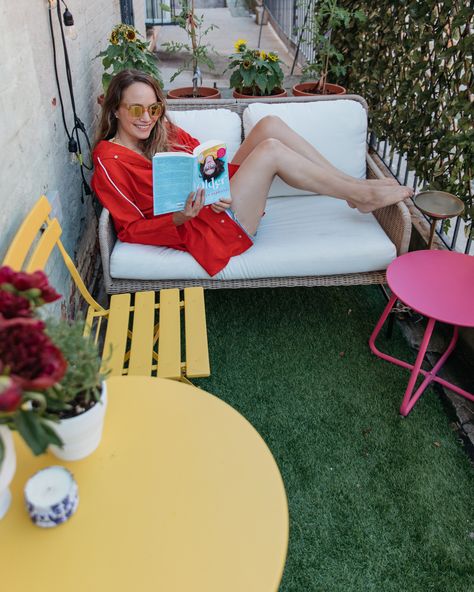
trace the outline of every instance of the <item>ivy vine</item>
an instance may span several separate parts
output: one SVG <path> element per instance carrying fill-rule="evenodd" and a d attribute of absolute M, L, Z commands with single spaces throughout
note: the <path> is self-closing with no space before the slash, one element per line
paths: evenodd
<path fill-rule="evenodd" d="M 474 72 L 472 62 L 474 45 L 473 26 L 474 0 L 404 0 L 394 1 L 380 0 L 376 3 L 366 0 L 340 0 L 340 6 L 363 12 L 367 17 L 364 21 L 352 20 L 347 27 L 335 31 L 334 43 L 342 50 L 347 68 L 345 77 L 340 82 L 350 90 L 365 97 L 369 103 L 371 118 L 370 126 L 379 139 L 388 139 L 393 150 L 406 156 L 410 167 L 428 188 L 448 191 L 461 198 L 466 204 L 463 217 L 470 222 L 467 227 L 474 238 L 473 180 L 474 176 Z"/>

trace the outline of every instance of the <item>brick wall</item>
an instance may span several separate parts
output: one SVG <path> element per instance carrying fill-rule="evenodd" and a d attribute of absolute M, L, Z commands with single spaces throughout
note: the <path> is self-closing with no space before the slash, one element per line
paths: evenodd
<path fill-rule="evenodd" d="M 91 264 L 91 252 L 96 239 L 96 222 L 89 195 L 82 202 L 81 179 L 78 165 L 70 162 L 53 65 L 53 53 L 49 23 L 48 1 L 15 0 L 15 2 L 3 2 L 0 9 L 0 20 L 3 24 L 0 39 L 0 161 L 2 182 L 0 192 L 0 262 L 21 221 L 41 194 L 46 192 L 52 198 L 54 210 L 63 226 L 63 240 L 70 254 L 76 256 L 80 268 Z M 74 40 L 66 39 L 71 68 L 77 114 L 84 124 L 92 141 L 99 110 L 96 100 L 101 91 L 102 64 L 95 57 L 106 45 L 111 28 L 120 21 L 120 0 L 69 0 L 68 5 L 73 16 L 78 37 Z M 59 76 L 68 127 L 72 129 L 72 111 L 67 87 L 58 21 L 55 8 L 51 13 L 56 42 Z M 48 271 L 56 288 L 64 294 L 69 294 L 68 275 L 54 261 Z M 134 8 L 137 27 L 144 36 L 144 0 L 135 0 Z M 90 160 L 85 139 L 82 142 L 85 159 Z"/>

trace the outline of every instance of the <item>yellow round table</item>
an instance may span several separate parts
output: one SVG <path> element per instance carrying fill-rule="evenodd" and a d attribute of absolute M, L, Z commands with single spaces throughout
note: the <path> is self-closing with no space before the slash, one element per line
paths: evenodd
<path fill-rule="evenodd" d="M 99 447 L 88 459 L 72 462 L 60 461 L 49 454 L 34 458 L 20 439 L 16 438 L 17 470 L 12 486 L 13 501 L 8 513 L 0 523 L 1 589 L 24 592 L 33 590 L 111 592 L 276 592 L 282 575 L 288 544 L 288 511 L 285 490 L 278 468 L 268 448 L 256 430 L 234 409 L 214 396 L 194 387 L 168 380 L 144 377 L 119 377 L 108 380 L 108 402 L 103 438 Z M 23 501 L 23 488 L 28 478 L 37 470 L 48 465 L 64 465 L 72 471 L 79 486 L 79 508 L 67 523 L 51 529 L 42 529 L 30 522 Z"/>

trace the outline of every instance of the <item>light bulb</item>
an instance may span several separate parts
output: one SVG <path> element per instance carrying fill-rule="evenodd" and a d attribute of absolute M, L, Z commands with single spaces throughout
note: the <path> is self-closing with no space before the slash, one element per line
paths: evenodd
<path fill-rule="evenodd" d="M 65 27 L 65 31 L 66 35 L 69 39 L 73 40 L 77 39 L 78 34 L 74 25 L 70 26 Z"/>
<path fill-rule="evenodd" d="M 69 39 L 74 40 L 77 38 L 77 33 L 74 24 L 74 19 L 72 14 L 67 7 L 63 14 L 63 21 L 65 28 L 65 32 Z"/>

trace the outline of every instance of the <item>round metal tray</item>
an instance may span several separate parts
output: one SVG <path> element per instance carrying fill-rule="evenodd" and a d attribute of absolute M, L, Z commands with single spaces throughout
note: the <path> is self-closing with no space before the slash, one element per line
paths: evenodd
<path fill-rule="evenodd" d="M 424 191 L 417 194 L 414 198 L 415 205 L 424 213 L 432 218 L 441 219 L 452 217 L 459 215 L 464 211 L 464 203 L 457 197 L 449 193 L 441 191 Z"/>

